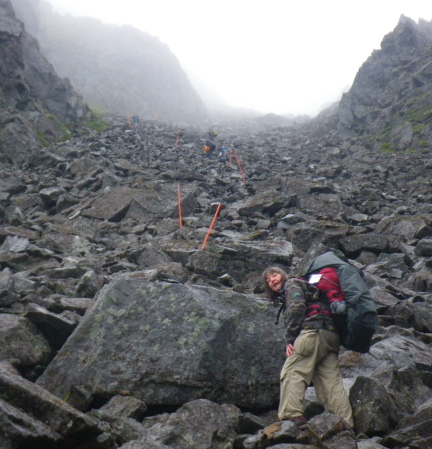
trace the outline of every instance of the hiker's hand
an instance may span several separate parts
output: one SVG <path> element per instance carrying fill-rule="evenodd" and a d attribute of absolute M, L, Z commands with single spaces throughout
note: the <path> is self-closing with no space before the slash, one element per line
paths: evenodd
<path fill-rule="evenodd" d="M 289 357 L 294 353 L 294 346 L 291 344 L 290 344 L 286 346 L 286 356 Z"/>

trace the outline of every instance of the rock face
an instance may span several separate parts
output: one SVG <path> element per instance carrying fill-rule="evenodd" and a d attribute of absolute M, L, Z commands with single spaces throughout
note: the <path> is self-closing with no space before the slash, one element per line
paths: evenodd
<path fill-rule="evenodd" d="M 115 113 L 138 115 L 142 118 L 193 121 L 202 120 L 207 113 L 204 104 L 194 89 L 174 54 L 156 38 L 129 26 L 120 26 L 106 25 L 95 19 L 87 18 L 75 18 L 54 13 L 45 2 L 41 10 L 42 29 L 39 35 L 42 51 L 52 63 L 60 75 L 69 78 L 79 93 L 91 104 Z"/>
<path fill-rule="evenodd" d="M 30 33 L 33 37 L 37 38 L 39 34 L 40 30 L 40 10 L 39 0 L 11 0 L 17 19 L 21 21 L 25 24 L 26 31 Z"/>
<path fill-rule="evenodd" d="M 2 39 L 0 70 L 0 83 L 1 87 L 0 108 L 1 150 L 3 155 L 15 161 L 22 160 L 29 151 L 40 149 L 42 145 L 36 134 L 43 137 L 44 141 L 54 141 L 64 136 L 59 124 L 64 123 L 69 125 L 78 123 L 89 116 L 89 111 L 86 104 L 73 89 L 69 81 L 59 78 L 52 67 L 39 50 L 38 43 L 25 29 L 22 22 L 16 19 L 13 7 L 10 1 L 4 0 L 0 3 L 0 32 Z"/>
<path fill-rule="evenodd" d="M 356 135 L 366 135 L 381 136 L 381 141 L 386 145 L 385 149 L 403 150 L 432 142 L 430 120 L 432 113 L 431 81 L 432 65 L 432 24 L 421 19 L 417 25 L 413 20 L 402 16 L 394 31 L 385 36 L 381 44 L 381 49 L 374 51 L 358 72 L 350 91 L 342 96 L 339 107 L 339 131 Z"/>

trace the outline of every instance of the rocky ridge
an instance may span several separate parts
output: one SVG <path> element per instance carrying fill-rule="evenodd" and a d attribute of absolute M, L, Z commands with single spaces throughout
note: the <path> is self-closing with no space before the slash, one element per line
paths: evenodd
<path fill-rule="evenodd" d="M 41 25 L 38 37 L 43 52 L 61 76 L 68 77 L 76 89 L 86 100 L 89 104 L 113 113 L 137 115 L 144 119 L 177 120 L 192 122 L 201 121 L 208 113 L 206 107 L 189 80 L 176 57 L 158 38 L 130 26 L 107 25 L 94 18 L 76 18 L 69 15 L 63 16 L 53 11 L 49 3 L 41 1 L 40 14 Z M 16 3 L 20 3 L 24 0 L 12 0 Z"/>
<path fill-rule="evenodd" d="M 1 166 L 0 315 L 3 340 L 9 344 L 1 346 L 0 387 L 1 438 L 4 447 L 93 448 L 253 448 L 429 447 L 432 379 L 431 322 L 432 189 L 430 183 L 430 146 L 414 152 L 375 153 L 361 145 L 361 138 L 345 137 L 334 131 L 321 138 L 304 135 L 300 128 L 261 126 L 257 121 L 233 125 L 218 124 L 218 143 L 233 149 L 226 161 L 204 157 L 205 129 L 147 120 L 132 128 L 124 117 L 113 117 L 111 129 L 99 134 L 81 127 L 71 140 L 27 156 L 23 165 L 5 164 Z M 288 423 L 268 427 L 277 420 L 278 376 L 283 360 L 283 328 L 274 324 L 277 311 L 263 300 L 260 272 L 274 263 L 296 274 L 309 250 L 319 245 L 338 248 L 362 270 L 378 308 L 380 324 L 370 353 L 363 355 L 343 350 L 340 363 L 355 415 L 355 433 L 322 407 L 309 387 L 305 412 L 310 420 L 309 429 L 302 433 Z M 223 206 L 205 249 L 201 249 L 219 203 Z M 179 191 L 183 207 L 180 227 L 178 200 Z"/>
<path fill-rule="evenodd" d="M 382 151 L 389 153 L 413 150 L 431 145 L 432 137 L 430 122 L 432 101 L 431 97 L 432 37 L 432 22 L 420 19 L 417 23 L 402 15 L 395 29 L 384 37 L 379 50 L 374 50 L 371 55 L 360 67 L 349 91 L 343 95 L 340 101 L 335 103 L 303 126 L 303 132 L 313 136 L 324 136 L 335 129 L 344 135 L 357 137 L 362 136 L 362 143 L 375 152 Z"/>
<path fill-rule="evenodd" d="M 0 35 L 2 40 L 0 66 L 0 83 L 2 91 L 0 106 L 0 157 L 18 160 L 29 149 L 37 150 L 41 148 L 43 143 L 48 143 L 65 137 L 65 132 L 61 125 L 73 126 L 90 117 L 90 112 L 85 102 L 73 89 L 69 81 L 58 77 L 51 65 L 41 53 L 37 42 L 25 29 L 23 23 L 16 18 L 12 3 L 8 0 L 1 0 L 0 5 Z"/>
<path fill-rule="evenodd" d="M 338 128 L 341 132 L 356 135 L 375 136 L 383 148 L 395 150 L 404 150 L 432 143 L 430 120 L 432 112 L 431 102 L 432 38 L 432 23 L 421 19 L 418 23 L 402 15 L 394 30 L 383 38 L 380 50 L 375 50 L 364 64 L 360 67 L 350 91 L 342 96 L 338 111 Z"/>

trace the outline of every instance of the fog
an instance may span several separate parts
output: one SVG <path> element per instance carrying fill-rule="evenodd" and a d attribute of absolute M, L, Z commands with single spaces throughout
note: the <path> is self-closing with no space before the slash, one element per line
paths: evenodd
<path fill-rule="evenodd" d="M 221 0 L 214 2 L 193 0 L 49 0 L 55 10 L 63 14 L 94 17 L 111 24 L 129 24 L 158 38 L 171 49 L 205 101 L 213 103 L 226 103 L 233 107 L 252 109 L 264 113 L 315 115 L 324 107 L 340 99 L 341 93 L 351 85 L 359 68 L 375 49 L 379 49 L 383 37 L 394 29 L 402 14 L 416 21 L 421 18 L 430 21 L 432 17 L 432 2 L 423 0 L 400 1 L 396 0 L 365 0 L 361 3 L 344 0 L 312 0 L 308 1 L 274 0 L 255 2 L 248 0 Z"/>

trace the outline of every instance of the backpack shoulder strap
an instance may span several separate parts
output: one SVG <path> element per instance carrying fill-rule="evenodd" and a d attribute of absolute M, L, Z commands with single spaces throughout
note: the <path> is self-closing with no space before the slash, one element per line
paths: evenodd
<path fill-rule="evenodd" d="M 277 317 L 275 324 L 278 324 L 280 316 L 286 309 L 286 305 L 285 300 L 281 305 L 278 312 Z"/>

